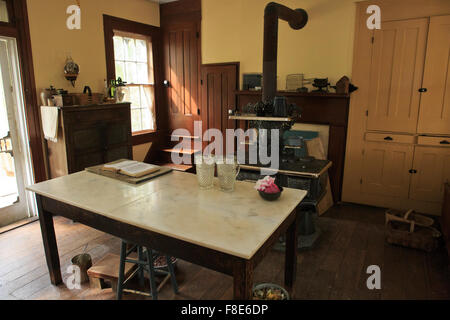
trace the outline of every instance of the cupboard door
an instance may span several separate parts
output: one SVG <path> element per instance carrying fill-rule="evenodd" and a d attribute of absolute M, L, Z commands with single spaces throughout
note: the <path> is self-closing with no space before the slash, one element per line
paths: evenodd
<path fill-rule="evenodd" d="M 419 89 L 421 88 L 427 36 L 428 19 L 418 19 L 388 22 L 383 22 L 381 30 L 375 30 L 374 35 L 370 77 L 370 83 L 367 130 L 374 130 L 415 133 L 417 128 L 417 120 L 419 111 L 420 97 Z"/>
<path fill-rule="evenodd" d="M 410 199 L 437 202 L 442 202 L 444 191 L 444 185 L 446 181 L 450 181 L 450 148 L 431 147 L 421 146 L 417 146 L 415 149 L 413 168 L 418 172 L 412 176 L 410 195 Z"/>
<path fill-rule="evenodd" d="M 424 74 L 423 87 L 427 89 L 427 93 L 422 93 L 418 126 L 418 133 L 443 134 L 450 134 L 450 15 L 445 16 L 431 17 L 428 39 L 427 52 Z"/>
<path fill-rule="evenodd" d="M 413 153 L 414 149 L 413 145 L 379 142 L 365 142 L 362 184 L 362 192 L 369 194 L 406 198 L 408 197 L 410 180 L 410 175 L 409 171 L 412 167 Z"/>

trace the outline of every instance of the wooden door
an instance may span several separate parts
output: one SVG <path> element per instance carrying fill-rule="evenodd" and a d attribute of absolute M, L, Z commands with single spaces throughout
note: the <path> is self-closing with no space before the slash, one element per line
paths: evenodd
<path fill-rule="evenodd" d="M 236 110 L 236 91 L 238 90 L 239 68 L 239 63 L 231 63 L 229 64 L 219 64 L 203 65 L 201 74 L 202 106 L 206 113 L 201 119 L 205 122 L 203 128 L 206 129 L 219 129 L 224 134 L 226 133 L 226 129 L 235 129 L 235 122 L 229 119 L 229 110 Z"/>
<path fill-rule="evenodd" d="M 401 144 L 385 142 L 366 142 L 365 146 L 363 163 L 362 192 L 367 194 L 380 195 L 395 197 L 408 198 L 410 179 L 410 175 L 409 171 L 412 167 L 414 146 L 410 144 Z"/>
<path fill-rule="evenodd" d="M 444 183 L 450 181 L 450 147 L 436 147 L 418 146 L 415 148 L 414 159 L 414 163 L 413 168 L 418 172 L 412 175 L 410 194 L 410 199 L 437 202 L 442 202 L 444 191 Z"/>
<path fill-rule="evenodd" d="M 424 75 L 423 86 L 428 92 L 422 93 L 418 130 L 419 133 L 444 134 L 450 134 L 450 15 L 444 16 L 431 17 L 428 37 L 426 61 Z"/>
<path fill-rule="evenodd" d="M 186 128 L 193 134 L 193 127 L 194 121 L 198 120 L 200 111 L 199 69 L 200 67 L 200 23 L 188 21 L 175 23 L 165 26 L 163 30 L 164 38 L 164 42 L 166 74 L 166 78 L 169 82 L 169 87 L 167 87 L 167 95 L 169 112 L 170 124 L 171 129 Z"/>
<path fill-rule="evenodd" d="M 416 132 L 420 98 L 419 90 L 421 86 L 426 47 L 428 19 L 418 19 L 388 22 L 382 22 L 382 30 L 377 30 L 373 32 L 372 56 L 370 76 L 367 130 L 375 130 L 414 133 Z"/>

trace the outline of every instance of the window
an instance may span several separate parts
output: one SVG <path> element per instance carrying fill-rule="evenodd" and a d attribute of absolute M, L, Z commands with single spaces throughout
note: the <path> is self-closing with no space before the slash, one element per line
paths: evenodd
<path fill-rule="evenodd" d="M 151 38 L 143 35 L 114 31 L 113 41 L 114 45 L 114 58 L 116 79 L 120 77 L 127 85 L 125 100 L 131 103 L 131 109 L 132 131 L 133 133 L 156 130 L 155 97 L 153 56 Z"/>
<path fill-rule="evenodd" d="M 8 12 L 8 8 L 6 0 L 0 0 L 0 22 L 4 22 L 8 23 L 9 21 Z"/>

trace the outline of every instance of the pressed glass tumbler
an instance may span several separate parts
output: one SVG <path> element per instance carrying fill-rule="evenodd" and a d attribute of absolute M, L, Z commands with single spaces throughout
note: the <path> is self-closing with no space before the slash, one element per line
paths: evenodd
<path fill-rule="evenodd" d="M 209 157 L 199 156 L 195 158 L 196 168 L 196 173 L 200 189 L 206 190 L 213 188 L 214 179 L 215 163 L 213 159 Z"/>

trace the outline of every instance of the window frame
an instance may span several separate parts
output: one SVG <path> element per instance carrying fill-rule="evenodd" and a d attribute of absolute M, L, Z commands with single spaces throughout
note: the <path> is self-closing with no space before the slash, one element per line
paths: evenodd
<path fill-rule="evenodd" d="M 132 133 L 133 139 L 133 145 L 136 145 L 149 142 L 153 142 L 157 137 L 158 133 L 162 127 L 161 115 L 163 114 L 162 105 L 163 97 L 161 84 L 163 77 L 162 61 L 161 28 L 115 17 L 103 14 L 106 59 L 107 77 L 108 84 L 112 80 L 116 79 L 114 45 L 113 38 L 115 32 L 127 34 L 141 35 L 151 39 L 152 48 L 154 84 L 155 104 L 155 114 L 156 130 L 146 130 Z"/>

